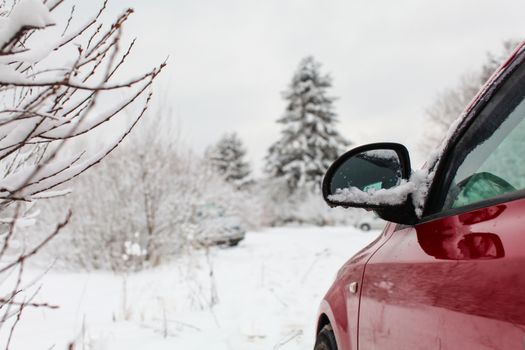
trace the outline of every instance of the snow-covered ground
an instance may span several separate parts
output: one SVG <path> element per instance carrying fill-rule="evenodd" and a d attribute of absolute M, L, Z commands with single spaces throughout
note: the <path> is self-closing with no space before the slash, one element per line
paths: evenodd
<path fill-rule="evenodd" d="M 122 349 L 233 349 L 237 350 L 254 349 L 308 349 L 313 347 L 315 318 L 319 302 L 332 281 L 340 265 L 378 235 L 378 231 L 363 232 L 350 227 L 322 228 L 278 228 L 249 234 L 239 247 L 224 249 L 214 247 L 207 256 L 203 250 L 184 257 L 166 266 L 126 276 L 109 273 L 69 273 L 52 271 L 45 276 L 38 300 L 60 305 L 58 310 L 37 309 L 24 311 L 24 317 L 16 329 L 10 349 L 66 349 L 68 343 L 75 342 L 75 349 L 91 350 Z M 31 270 L 26 276 L 37 273 Z"/>

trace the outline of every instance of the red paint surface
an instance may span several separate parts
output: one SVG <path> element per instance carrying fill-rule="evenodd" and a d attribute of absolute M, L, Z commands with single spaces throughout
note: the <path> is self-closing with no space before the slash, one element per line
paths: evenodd
<path fill-rule="evenodd" d="M 365 264 L 376 250 L 388 241 L 389 233 L 395 228 L 395 224 L 389 224 L 381 235 L 373 242 L 359 252 L 341 267 L 333 284 L 327 293 L 320 307 L 319 315 L 326 315 L 329 319 L 336 337 L 339 349 L 357 349 L 358 333 L 359 297 Z M 359 286 L 357 295 L 350 293 L 348 289 L 348 285 L 356 280 Z"/>
<path fill-rule="evenodd" d="M 432 221 L 394 232 L 392 224 L 379 239 L 344 265 L 336 281 L 328 293 L 322 307 L 329 316 L 336 334 L 339 350 L 366 349 L 523 349 L 525 337 L 525 198 L 514 201 Z M 349 293 L 347 285 L 357 279 L 362 280 L 358 294 Z"/>

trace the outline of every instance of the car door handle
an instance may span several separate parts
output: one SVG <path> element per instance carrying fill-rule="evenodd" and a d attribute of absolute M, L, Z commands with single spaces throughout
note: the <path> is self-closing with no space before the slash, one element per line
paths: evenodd
<path fill-rule="evenodd" d="M 358 290 L 358 282 L 354 281 L 355 282 L 351 282 L 348 286 L 348 289 L 352 294 L 356 294 Z"/>

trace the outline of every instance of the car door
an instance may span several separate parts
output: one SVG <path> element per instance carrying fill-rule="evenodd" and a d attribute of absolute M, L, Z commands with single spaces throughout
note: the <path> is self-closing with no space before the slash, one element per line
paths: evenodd
<path fill-rule="evenodd" d="M 358 349 L 525 349 L 525 66 L 517 61 L 495 90 L 485 94 L 492 96 L 471 116 L 466 128 L 453 139 L 437 170 L 421 223 L 414 226 L 398 226 L 389 239 L 371 258 L 366 265 L 361 288 L 358 333 Z"/>

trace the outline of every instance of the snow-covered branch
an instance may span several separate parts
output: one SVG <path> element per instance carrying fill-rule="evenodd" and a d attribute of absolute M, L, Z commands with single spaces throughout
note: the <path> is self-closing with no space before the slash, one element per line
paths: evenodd
<path fill-rule="evenodd" d="M 75 10 L 73 6 L 67 18 L 57 18 L 54 11 L 64 0 L 17 0 L 10 8 L 5 1 L 0 4 L 0 45 L 0 275 L 3 293 L 0 297 L 0 334 L 8 329 L 6 322 L 10 322 L 9 340 L 23 309 L 29 307 L 52 307 L 46 303 L 33 300 L 37 293 L 28 293 L 22 279 L 25 262 L 55 239 L 72 218 L 70 211 L 63 220 L 66 206 L 61 207 L 61 215 L 57 216 L 53 230 L 40 234 L 37 240 L 22 240 L 31 225 L 42 218 L 34 206 L 36 200 L 54 201 L 70 193 L 70 189 L 56 189 L 100 162 L 122 142 L 146 112 L 151 98 L 151 89 L 153 82 L 165 67 L 165 63 L 132 77 L 119 80 L 117 76 L 129 56 L 133 54 L 134 42 L 122 44 L 122 29 L 134 11 L 128 8 L 109 25 L 103 23 L 102 18 L 109 0 L 101 0 L 100 8 L 79 25 L 74 24 Z M 124 113 L 136 115 L 125 129 L 114 134 L 95 152 L 71 151 L 72 140 L 90 133 L 101 125 Z M 117 93 L 120 97 L 102 111 L 98 105 L 99 98 Z"/>

